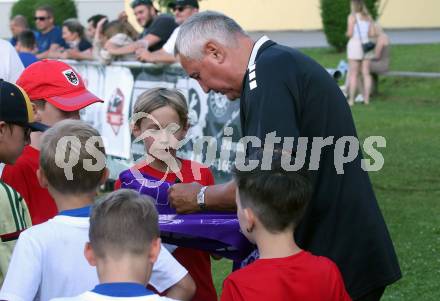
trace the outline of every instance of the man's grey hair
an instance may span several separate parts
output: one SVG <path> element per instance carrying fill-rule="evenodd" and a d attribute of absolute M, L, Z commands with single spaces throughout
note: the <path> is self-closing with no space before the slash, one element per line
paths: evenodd
<path fill-rule="evenodd" d="M 17 15 L 13 17 L 12 17 L 11 21 L 15 24 L 24 28 L 28 28 L 28 23 L 26 18 L 22 15 Z"/>
<path fill-rule="evenodd" d="M 237 35 L 247 35 L 236 21 L 226 15 L 212 11 L 205 11 L 192 16 L 181 25 L 175 46 L 175 53 L 190 59 L 201 59 L 203 56 L 203 49 L 207 42 L 211 41 L 215 41 L 225 46 L 231 47 L 237 45 Z"/>

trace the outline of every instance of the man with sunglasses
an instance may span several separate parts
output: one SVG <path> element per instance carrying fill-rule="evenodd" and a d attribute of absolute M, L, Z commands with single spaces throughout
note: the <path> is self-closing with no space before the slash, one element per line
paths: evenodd
<path fill-rule="evenodd" d="M 0 163 L 13 164 L 18 159 L 26 145 L 30 143 L 30 134 L 32 130 L 37 131 L 46 129 L 42 124 L 34 123 L 34 118 L 31 103 L 26 93 L 18 86 L 9 82 L 0 79 Z M 31 225 L 31 221 L 27 206 L 22 197 L 11 187 L 0 180 L 0 288 L 8 267 L 11 254 L 20 233 Z"/>
<path fill-rule="evenodd" d="M 43 5 L 36 9 L 34 18 L 36 26 L 38 30 L 36 33 L 36 39 L 38 50 L 37 56 L 39 59 L 48 58 L 50 48 L 51 49 L 55 49 L 59 47 L 65 47 L 65 42 L 62 37 L 61 27 L 54 25 L 54 15 L 52 7 L 48 5 Z"/>
<path fill-rule="evenodd" d="M 188 18 L 195 14 L 199 12 L 199 5 L 197 0 L 177 0 L 169 4 L 169 6 L 173 11 L 175 15 L 175 20 L 179 27 L 177 27 L 162 48 L 156 51 L 152 52 L 144 48 L 141 48 L 136 51 L 137 59 L 144 62 L 159 63 L 166 63 L 171 64 L 177 62 L 177 58 L 174 54 L 174 48 L 180 27 Z"/>

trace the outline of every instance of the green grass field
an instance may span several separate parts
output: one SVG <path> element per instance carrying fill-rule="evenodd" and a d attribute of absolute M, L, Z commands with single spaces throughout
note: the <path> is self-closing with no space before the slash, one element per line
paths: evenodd
<path fill-rule="evenodd" d="M 383 169 L 377 172 L 369 172 L 381 208 L 396 248 L 403 274 L 403 279 L 387 289 L 382 300 L 440 300 L 440 125 L 440 79 L 394 78 L 380 78 L 380 94 L 374 97 L 370 106 L 355 105 L 353 113 L 360 138 L 374 135 L 385 136 L 387 143 L 386 148 L 381 149 L 385 162 Z M 440 44 L 433 45 L 399 46 L 392 47 L 392 71 L 440 72 Z M 345 54 L 334 53 L 327 49 L 306 49 L 305 52 L 327 67 L 336 66 L 339 60 L 345 57 Z M 215 283 L 219 293 L 223 279 L 230 271 L 230 262 L 223 260 L 212 263 Z"/>
<path fill-rule="evenodd" d="M 440 49 L 440 44 L 423 44 L 421 45 L 399 45 L 391 46 L 391 52 L 390 56 L 391 58 L 390 69 L 393 71 L 403 71 L 426 72 L 440 72 L 440 61 L 439 57 Z M 330 68 L 335 68 L 340 60 L 346 60 L 346 52 L 339 53 L 329 48 L 311 48 L 309 49 L 302 49 L 303 52 L 312 57 L 325 67 Z"/>

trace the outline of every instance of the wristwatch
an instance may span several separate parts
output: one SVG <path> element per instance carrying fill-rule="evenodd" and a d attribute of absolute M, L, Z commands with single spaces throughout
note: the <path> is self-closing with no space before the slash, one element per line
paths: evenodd
<path fill-rule="evenodd" d="M 200 210 L 204 210 L 206 208 L 205 199 L 205 191 L 207 188 L 207 186 L 203 186 L 200 190 L 198 194 L 197 195 L 197 203 L 200 209 Z"/>

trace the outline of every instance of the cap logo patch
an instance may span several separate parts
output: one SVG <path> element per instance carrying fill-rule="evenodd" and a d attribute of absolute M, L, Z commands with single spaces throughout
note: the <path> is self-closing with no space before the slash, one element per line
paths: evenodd
<path fill-rule="evenodd" d="M 66 78 L 72 85 L 77 86 L 79 84 L 79 80 L 77 75 L 76 74 L 72 69 L 68 69 L 68 70 L 63 71 L 63 73 Z"/>

